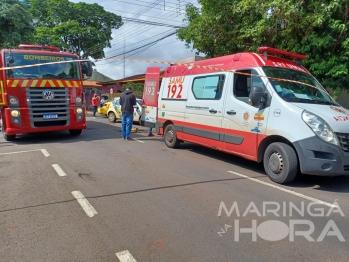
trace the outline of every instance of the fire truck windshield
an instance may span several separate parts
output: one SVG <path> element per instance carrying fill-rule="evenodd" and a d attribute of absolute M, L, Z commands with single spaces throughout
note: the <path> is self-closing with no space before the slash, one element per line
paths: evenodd
<path fill-rule="evenodd" d="M 6 70 L 6 74 L 7 78 L 24 78 L 28 79 L 32 78 L 37 79 L 80 79 L 80 74 L 77 62 L 69 62 L 67 63 L 61 63 L 35 66 L 26 68 L 15 68 Z M 75 59 L 74 57 L 71 57 L 59 55 L 42 55 L 27 53 L 5 53 L 5 56 L 4 56 L 6 67 L 12 67 L 28 65 L 48 63 L 48 62 L 67 61 L 71 61 Z"/>

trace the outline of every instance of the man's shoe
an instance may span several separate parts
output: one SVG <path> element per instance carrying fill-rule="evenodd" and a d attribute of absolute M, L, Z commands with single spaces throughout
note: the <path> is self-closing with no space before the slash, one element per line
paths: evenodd
<path fill-rule="evenodd" d="M 125 140 L 129 141 L 134 141 L 134 139 L 132 138 L 129 138 Z"/>
<path fill-rule="evenodd" d="M 155 135 L 151 133 L 147 135 L 149 136 L 147 137 L 153 137 Z"/>
<path fill-rule="evenodd" d="M 123 140 L 125 140 L 125 137 L 122 137 Z"/>

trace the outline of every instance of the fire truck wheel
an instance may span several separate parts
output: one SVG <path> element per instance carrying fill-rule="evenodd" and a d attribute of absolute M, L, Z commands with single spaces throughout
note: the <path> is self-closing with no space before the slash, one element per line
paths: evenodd
<path fill-rule="evenodd" d="M 165 144 L 170 148 L 177 148 L 179 146 L 180 142 L 181 141 L 177 138 L 175 129 L 173 124 L 171 124 L 166 126 L 164 133 Z"/>
<path fill-rule="evenodd" d="M 14 141 L 16 137 L 16 135 L 8 135 L 5 133 L 5 129 L 3 121 L 3 118 L 1 118 L 1 129 L 2 135 L 5 141 Z"/>
<path fill-rule="evenodd" d="M 295 178 L 298 172 L 298 159 L 295 150 L 290 146 L 284 143 L 277 142 L 269 145 L 266 150 L 264 154 L 263 165 L 264 163 L 264 168 L 267 174 L 271 180 L 277 183 L 284 184 L 292 182 Z"/>
<path fill-rule="evenodd" d="M 82 132 L 82 130 L 80 129 L 73 129 L 69 130 L 69 131 L 72 136 L 77 136 L 81 134 Z"/>
<path fill-rule="evenodd" d="M 114 113 L 112 112 L 111 111 L 108 115 L 108 120 L 111 122 L 116 122 L 116 117 Z"/>

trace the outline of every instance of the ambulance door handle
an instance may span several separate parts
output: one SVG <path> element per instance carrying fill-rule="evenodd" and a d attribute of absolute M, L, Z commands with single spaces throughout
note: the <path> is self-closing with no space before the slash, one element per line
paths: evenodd
<path fill-rule="evenodd" d="M 212 113 L 217 113 L 217 110 L 213 109 L 210 109 L 209 112 Z"/>
<path fill-rule="evenodd" d="M 227 114 L 230 115 L 236 115 L 236 112 L 233 110 L 229 110 L 231 111 L 227 111 Z"/>

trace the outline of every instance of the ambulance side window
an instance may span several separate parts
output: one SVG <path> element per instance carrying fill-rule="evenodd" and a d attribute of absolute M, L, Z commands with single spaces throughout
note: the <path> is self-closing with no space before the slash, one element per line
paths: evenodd
<path fill-rule="evenodd" d="M 192 91 L 196 99 L 201 100 L 199 99 L 220 100 L 222 95 L 225 77 L 225 75 L 209 75 L 211 76 L 198 77 L 194 78 L 192 87 Z"/>
<path fill-rule="evenodd" d="M 234 95 L 237 99 L 249 104 L 249 97 L 252 85 L 253 86 L 259 86 L 263 88 L 263 90 L 265 90 L 265 86 L 261 78 L 253 75 L 260 75 L 254 70 L 240 70 L 242 71 L 237 71 L 234 76 L 234 87 L 233 91 Z"/>

